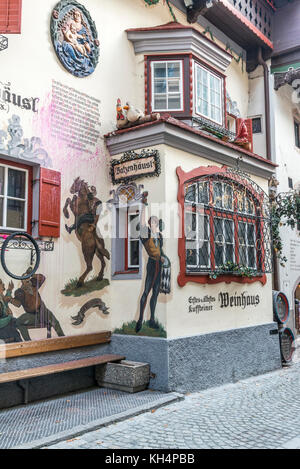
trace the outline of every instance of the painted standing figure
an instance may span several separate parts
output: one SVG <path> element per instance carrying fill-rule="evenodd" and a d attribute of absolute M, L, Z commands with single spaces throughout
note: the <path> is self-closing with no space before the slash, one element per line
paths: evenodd
<path fill-rule="evenodd" d="M 145 198 L 141 213 L 141 240 L 148 255 L 148 260 L 146 270 L 146 277 L 144 289 L 140 302 L 140 314 L 136 326 L 136 334 L 142 329 L 143 318 L 148 296 L 152 289 L 152 295 L 150 301 L 150 310 L 151 314 L 149 323 L 149 327 L 155 329 L 159 328 L 155 320 L 155 310 L 160 289 L 162 268 L 165 259 L 162 255 L 163 238 L 159 228 L 160 223 L 158 217 L 154 216 L 151 216 L 148 221 L 149 228 L 146 226 L 145 217 L 145 207 L 146 201 Z"/>
<path fill-rule="evenodd" d="M 10 298 L 10 303 L 16 307 L 23 307 L 25 313 L 16 319 L 16 325 L 22 336 L 25 341 L 29 341 L 31 340 L 28 329 L 31 328 L 47 327 L 47 337 L 51 337 L 51 328 L 53 327 L 58 336 L 65 336 L 58 321 L 52 312 L 47 308 L 38 291 L 39 289 L 45 281 L 45 276 L 41 274 L 35 274 L 30 278 L 22 281 L 21 287 L 15 291 L 14 298 Z"/>

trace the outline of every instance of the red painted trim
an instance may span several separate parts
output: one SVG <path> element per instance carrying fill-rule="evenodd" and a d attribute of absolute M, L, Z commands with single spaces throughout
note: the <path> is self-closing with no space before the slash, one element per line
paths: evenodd
<path fill-rule="evenodd" d="M 179 182 L 177 199 L 179 203 L 179 214 L 180 232 L 181 236 L 178 239 L 178 250 L 180 270 L 177 279 L 178 284 L 182 287 L 189 282 L 192 282 L 202 284 L 215 284 L 223 282 L 228 283 L 234 282 L 242 284 L 250 284 L 259 281 L 262 285 L 266 284 L 267 279 L 265 274 L 259 277 L 247 278 L 230 275 L 225 275 L 221 276 L 216 279 L 212 279 L 206 274 L 188 274 L 186 271 L 186 259 L 185 238 L 184 215 L 184 187 L 187 182 L 202 176 L 211 176 L 215 174 L 223 174 L 227 172 L 227 167 L 207 166 L 203 166 L 194 169 L 188 172 L 184 172 L 181 167 L 177 167 L 176 172 Z M 212 224 L 213 217 L 210 217 L 210 223 Z M 214 229 L 212 225 L 210 229 Z M 212 248 L 211 241 L 210 242 L 211 249 Z"/>
<path fill-rule="evenodd" d="M 0 158 L 0 163 L 3 163 L 2 164 L 27 170 L 28 172 L 28 190 L 27 195 L 28 199 L 27 212 L 27 231 L 30 235 L 31 234 L 32 230 L 32 212 L 33 190 L 33 170 L 32 166 L 28 166 L 24 164 L 14 162 Z M 8 232 L 11 233 L 11 230 Z"/>
<path fill-rule="evenodd" d="M 230 4 L 228 0 L 219 0 L 224 6 L 227 10 L 228 10 L 235 16 L 262 41 L 263 41 L 272 51 L 274 47 L 272 42 L 257 28 L 241 13 L 232 5 Z"/>
<path fill-rule="evenodd" d="M 190 108 L 190 112 L 191 116 L 193 114 L 194 102 L 193 98 L 194 92 L 193 70 L 193 56 L 194 55 L 190 54 L 189 59 L 189 81 L 190 79 L 189 86 L 189 96 Z"/>

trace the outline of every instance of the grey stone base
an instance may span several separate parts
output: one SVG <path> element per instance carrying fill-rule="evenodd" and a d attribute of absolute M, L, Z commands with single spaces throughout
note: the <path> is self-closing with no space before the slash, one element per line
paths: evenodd
<path fill-rule="evenodd" d="M 126 359 L 142 361 L 150 364 L 151 370 L 151 376 L 149 388 L 157 390 L 184 392 L 194 392 L 232 382 L 268 372 L 281 368 L 281 361 L 279 343 L 278 328 L 276 322 L 252 327 L 248 327 L 214 333 L 171 339 L 166 339 L 137 336 L 113 335 L 110 347 L 111 352 L 125 355 Z"/>
<path fill-rule="evenodd" d="M 150 389 L 163 391 L 194 392 L 232 382 L 268 372 L 281 368 L 281 361 L 278 334 L 270 333 L 272 331 L 279 332 L 276 322 L 253 327 L 249 327 L 207 334 L 171 339 L 113 334 L 111 343 L 97 346 L 93 346 L 8 359 L 0 362 L 0 372 L 14 371 L 54 363 L 58 363 L 108 353 L 115 353 L 124 355 L 127 360 L 137 361 L 150 364 Z M 84 389 L 97 385 L 94 368 L 88 368 L 39 378 L 31 380 L 29 390 L 29 402 L 73 391 Z M 16 383 L 0 384 L 0 408 L 18 405 L 23 403 L 23 391 Z"/>
<path fill-rule="evenodd" d="M 96 380 L 99 386 L 123 391 L 132 393 L 141 391 L 147 388 L 150 377 L 150 366 L 146 363 L 135 362 L 126 360 L 123 360 L 119 363 L 108 363 L 104 365 L 95 366 L 95 374 Z"/>

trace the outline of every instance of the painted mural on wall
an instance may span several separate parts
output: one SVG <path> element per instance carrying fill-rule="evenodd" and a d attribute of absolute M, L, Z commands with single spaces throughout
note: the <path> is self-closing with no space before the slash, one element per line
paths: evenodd
<path fill-rule="evenodd" d="M 67 296 L 79 296 L 95 290 L 100 290 L 109 284 L 108 280 L 104 278 L 104 272 L 106 264 L 105 259 L 110 260 L 110 255 L 105 246 L 104 240 L 97 225 L 102 209 L 102 202 L 96 197 L 97 193 L 96 188 L 88 185 L 88 183 L 79 177 L 77 177 L 69 190 L 73 196 L 72 199 L 68 197 L 63 208 L 63 212 L 66 219 L 70 217 L 69 208 L 74 216 L 74 223 L 70 226 L 66 224 L 65 229 L 70 235 L 74 232 L 78 241 L 80 242 L 84 259 L 86 265 L 86 269 L 79 277 L 70 281 L 61 292 Z M 101 268 L 97 276 L 90 280 L 85 282 L 87 276 L 93 269 L 93 263 L 95 255 L 100 260 Z"/>
<path fill-rule="evenodd" d="M 0 129 L 0 150 L 2 155 L 7 155 L 19 158 L 26 164 L 26 161 L 36 163 L 46 167 L 52 167 L 52 161 L 46 150 L 43 147 L 41 139 L 37 137 L 23 138 L 23 134 L 24 134 L 20 118 L 18 115 L 13 114 L 11 118 L 8 120 L 7 131 Z"/>
<path fill-rule="evenodd" d="M 159 329 L 159 326 L 155 319 L 155 311 L 159 293 L 162 292 L 166 294 L 170 292 L 170 277 L 171 273 L 170 266 L 170 261 L 163 251 L 163 236 L 161 232 L 163 229 L 163 222 L 157 216 L 153 215 L 149 218 L 147 227 L 145 216 L 145 205 L 143 205 L 141 216 L 141 240 L 148 257 L 146 269 L 146 276 L 143 293 L 140 302 L 140 309 L 139 318 L 136 324 L 135 332 L 138 333 L 142 329 L 145 311 L 149 294 L 151 294 L 150 302 L 150 319 L 148 323 L 149 328 L 154 329 Z M 147 203 L 146 198 L 144 204 Z"/>
<path fill-rule="evenodd" d="M 160 293 L 168 294 L 171 293 L 171 262 L 164 252 L 163 247 L 163 234 L 164 222 L 155 215 L 151 215 L 146 222 L 146 217 L 145 208 L 148 204 L 147 200 L 148 192 L 143 192 L 140 220 L 137 226 L 137 230 L 146 255 L 147 261 L 145 272 L 145 279 L 142 285 L 142 291 L 139 304 L 138 320 L 123 324 L 121 328 L 115 330 L 116 333 L 135 335 L 136 334 L 141 335 L 161 337 L 166 337 L 166 332 L 163 326 L 157 320 L 155 315 L 158 298 Z M 150 315 L 148 315 L 148 307 L 150 310 Z"/>
<path fill-rule="evenodd" d="M 56 53 L 63 66 L 76 77 L 84 77 L 90 75 L 95 69 L 98 62 L 99 54 L 99 44 L 97 30 L 95 24 L 86 8 L 75 0 L 61 0 L 55 7 L 52 13 L 50 29 L 53 45 Z"/>
<path fill-rule="evenodd" d="M 30 329 L 41 329 L 46 328 L 47 332 L 47 338 L 51 338 L 53 329 L 59 337 L 64 336 L 64 333 L 59 322 L 43 301 L 39 292 L 40 287 L 45 283 L 46 279 L 45 275 L 38 273 L 25 280 L 21 280 L 21 285 L 13 292 L 14 288 L 14 284 L 11 280 L 5 289 L 4 281 L 0 280 L 0 339 L 7 343 L 25 341 L 31 341 Z M 11 305 L 17 308 L 22 308 L 23 312 L 19 317 L 15 318 L 11 309 Z"/>

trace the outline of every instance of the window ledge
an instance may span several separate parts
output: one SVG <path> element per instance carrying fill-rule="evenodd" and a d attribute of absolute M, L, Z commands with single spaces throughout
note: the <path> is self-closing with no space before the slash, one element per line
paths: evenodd
<path fill-rule="evenodd" d="M 114 280 L 132 280 L 136 279 L 140 280 L 142 277 L 142 271 L 140 268 L 140 271 L 134 271 L 120 272 L 113 274 L 112 273 L 111 279 Z"/>
<path fill-rule="evenodd" d="M 263 285 L 265 285 L 267 280 L 266 274 L 249 278 L 231 274 L 222 275 L 214 279 L 210 278 L 208 274 L 197 274 L 197 275 L 184 272 L 180 272 L 177 279 L 179 287 L 183 287 L 189 282 L 197 283 L 202 284 L 206 284 L 229 283 L 235 282 L 241 284 L 250 284 L 255 282 L 259 282 Z"/>
<path fill-rule="evenodd" d="M 156 121 L 138 125 L 127 129 L 115 131 L 105 135 L 107 146 L 111 155 L 114 156 L 132 150 L 149 147 L 156 145 L 165 144 L 182 150 L 186 152 L 207 158 L 223 165 L 235 166 L 237 161 L 242 158 L 240 165 L 241 169 L 262 177 L 267 178 L 271 177 L 274 173 L 277 165 L 263 157 L 255 154 L 243 148 L 215 137 L 193 127 L 166 114 Z"/>

